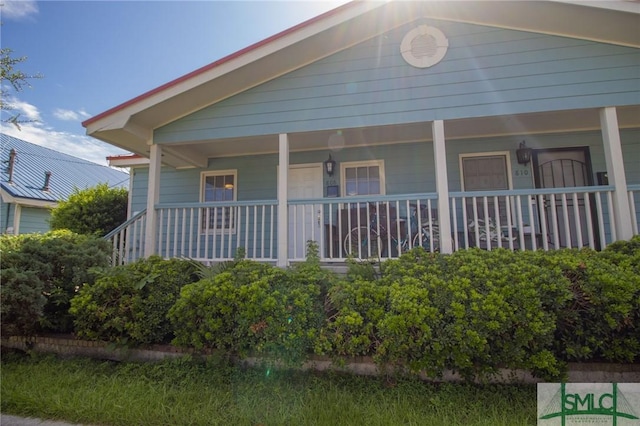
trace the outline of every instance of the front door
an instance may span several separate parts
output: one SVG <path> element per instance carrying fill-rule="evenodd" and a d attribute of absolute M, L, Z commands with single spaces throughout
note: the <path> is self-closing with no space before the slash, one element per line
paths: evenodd
<path fill-rule="evenodd" d="M 536 188 L 558 188 L 592 186 L 593 184 L 589 151 L 588 147 L 578 147 L 576 148 L 563 148 L 534 151 L 533 159 L 534 173 Z M 578 247 L 578 232 L 582 237 L 583 246 L 588 244 L 587 234 L 588 235 L 586 211 L 586 203 L 591 202 L 587 196 L 579 195 L 576 206 L 572 197 L 567 196 L 566 209 L 563 205 L 560 196 L 556 196 L 553 207 L 549 197 L 546 201 L 541 213 L 545 215 L 546 222 L 549 229 L 549 242 L 555 241 L 554 229 L 557 229 L 559 243 L 560 247 Z"/>
<path fill-rule="evenodd" d="M 290 259 L 304 259 L 306 255 L 306 249 L 307 241 L 312 240 L 317 242 L 321 251 L 322 239 L 321 217 L 322 205 L 293 204 L 288 206 L 289 218 L 289 234 L 288 255 Z M 314 199 L 323 198 L 323 173 L 322 164 L 315 164 L 292 165 L 289 169 L 288 184 L 288 200 Z"/>

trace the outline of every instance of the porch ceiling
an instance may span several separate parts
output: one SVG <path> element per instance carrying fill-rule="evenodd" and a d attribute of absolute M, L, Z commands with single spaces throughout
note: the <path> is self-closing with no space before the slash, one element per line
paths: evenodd
<path fill-rule="evenodd" d="M 560 111 L 504 116 L 461 119 L 445 121 L 445 138 L 449 140 L 493 137 L 515 135 L 519 136 L 546 133 L 562 133 L 580 131 L 596 131 L 601 128 L 598 108 L 580 110 Z M 206 167 L 207 159 L 252 154 L 278 153 L 278 135 L 265 135 L 260 137 L 211 140 L 162 146 L 166 157 L 179 161 L 178 167 Z M 431 125 L 428 121 L 402 125 L 341 129 L 342 137 L 344 148 L 421 141 L 431 141 Z M 338 130 L 320 131 L 289 134 L 290 151 L 328 150 L 339 150 L 335 143 Z M 619 107 L 617 111 L 620 128 L 640 128 L 640 104 L 639 106 Z"/>

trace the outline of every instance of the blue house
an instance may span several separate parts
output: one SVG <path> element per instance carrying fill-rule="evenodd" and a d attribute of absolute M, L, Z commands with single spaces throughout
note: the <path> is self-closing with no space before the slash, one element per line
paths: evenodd
<path fill-rule="evenodd" d="M 518 250 L 550 250 L 562 247 L 591 247 L 597 249 L 638 233 L 640 190 L 640 4 L 633 2 L 579 2 L 545 1 L 499 2 L 352 2 L 217 61 L 85 121 L 87 134 L 134 153 L 131 157 L 115 159 L 114 163 L 131 165 L 131 219 L 110 236 L 121 262 L 152 254 L 212 261 L 228 260 L 242 246 L 249 258 L 285 265 L 304 258 L 306 241 L 317 241 L 323 261 L 343 261 L 347 256 L 388 258 L 416 246 L 445 253 L 474 246 Z"/>
<path fill-rule="evenodd" d="M 2 161 L 0 184 L 0 229 L 3 234 L 43 233 L 49 231 L 50 209 L 55 207 L 59 201 L 67 199 L 75 188 L 83 189 L 105 183 L 111 186 L 126 187 L 130 181 L 127 173 L 68 155 L 0 133 L 0 154 Z"/>

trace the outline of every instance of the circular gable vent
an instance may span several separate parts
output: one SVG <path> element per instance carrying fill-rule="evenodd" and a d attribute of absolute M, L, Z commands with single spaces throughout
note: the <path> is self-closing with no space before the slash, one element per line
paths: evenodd
<path fill-rule="evenodd" d="M 403 39 L 400 47 L 402 56 L 406 62 L 413 66 L 420 68 L 426 68 L 434 65 L 441 61 L 445 55 L 449 45 L 448 40 L 442 32 L 437 28 L 425 25 L 421 25 L 408 32 Z"/>

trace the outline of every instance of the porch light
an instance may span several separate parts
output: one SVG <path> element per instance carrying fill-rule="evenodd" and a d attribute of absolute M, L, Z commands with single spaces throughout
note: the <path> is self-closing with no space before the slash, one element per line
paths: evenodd
<path fill-rule="evenodd" d="M 332 176 L 335 170 L 336 161 L 333 160 L 331 154 L 330 154 L 328 159 L 324 162 L 325 169 L 328 175 L 331 176 Z"/>
<path fill-rule="evenodd" d="M 528 164 L 531 160 L 532 153 L 532 149 L 527 147 L 525 141 L 522 141 L 519 146 L 519 148 L 516 152 L 517 158 L 518 163 L 524 165 Z"/>

